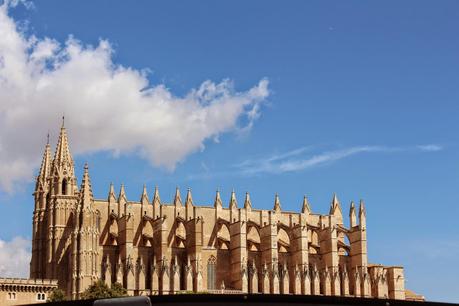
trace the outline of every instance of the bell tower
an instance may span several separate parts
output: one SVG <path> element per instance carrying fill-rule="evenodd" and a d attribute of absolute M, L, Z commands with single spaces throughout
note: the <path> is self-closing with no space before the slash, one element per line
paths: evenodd
<path fill-rule="evenodd" d="M 57 279 L 60 288 L 67 288 L 67 293 L 70 293 L 71 288 L 67 285 L 71 283 L 71 235 L 74 228 L 74 215 L 79 196 L 74 168 L 74 162 L 69 147 L 67 132 L 64 125 L 64 117 L 62 123 L 53 161 L 52 161 L 49 180 L 50 193 L 47 213 L 48 217 L 47 258 L 46 278 L 53 279 Z"/>

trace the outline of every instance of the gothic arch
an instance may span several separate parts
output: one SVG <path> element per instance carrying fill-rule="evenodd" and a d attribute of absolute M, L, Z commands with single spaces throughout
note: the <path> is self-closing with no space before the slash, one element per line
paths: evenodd
<path fill-rule="evenodd" d="M 226 223 L 220 223 L 219 226 L 220 227 L 218 232 L 217 235 L 217 245 L 218 249 L 229 249 L 230 243 L 230 232 L 228 227 Z"/>
<path fill-rule="evenodd" d="M 309 253 L 312 254 L 318 254 L 319 252 L 320 245 L 319 244 L 319 237 L 317 231 L 313 229 L 308 229 L 308 233 L 309 249 Z"/>
<path fill-rule="evenodd" d="M 152 224 L 150 220 L 145 220 L 143 226 L 142 231 L 143 245 L 146 246 L 152 246 L 153 240 L 153 228 Z"/>
<path fill-rule="evenodd" d="M 119 229 L 118 228 L 118 224 L 117 219 L 111 219 L 110 228 L 109 227 L 110 244 L 113 245 L 117 245 L 118 237 L 118 233 Z"/>
<path fill-rule="evenodd" d="M 177 220 L 177 222 L 175 232 L 175 246 L 179 248 L 185 248 L 186 244 L 186 229 L 184 224 L 181 220 Z"/>
<path fill-rule="evenodd" d="M 286 253 L 289 251 L 290 245 L 290 238 L 287 232 L 283 227 L 279 227 L 277 236 L 278 240 L 278 251 L 281 253 Z"/>
<path fill-rule="evenodd" d="M 249 251 L 258 251 L 260 250 L 260 246 L 261 240 L 259 231 L 257 227 L 252 225 L 252 226 L 249 227 L 247 233 L 247 244 Z"/>

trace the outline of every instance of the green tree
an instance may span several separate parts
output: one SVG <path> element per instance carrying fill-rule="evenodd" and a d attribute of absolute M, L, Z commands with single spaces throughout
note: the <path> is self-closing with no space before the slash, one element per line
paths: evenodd
<path fill-rule="evenodd" d="M 127 291 L 120 283 L 116 282 L 114 283 L 113 283 L 111 287 L 112 293 L 112 297 L 122 297 L 127 295 Z"/>
<path fill-rule="evenodd" d="M 66 299 L 66 297 L 64 291 L 58 288 L 55 288 L 50 294 L 48 297 L 47 302 L 56 302 L 65 301 Z"/>
<path fill-rule="evenodd" d="M 123 288 L 121 284 L 117 283 L 112 284 L 111 288 L 107 286 L 103 280 L 98 280 L 85 290 L 81 296 L 82 299 L 97 299 L 110 298 L 126 296 L 128 291 L 124 288 Z"/>

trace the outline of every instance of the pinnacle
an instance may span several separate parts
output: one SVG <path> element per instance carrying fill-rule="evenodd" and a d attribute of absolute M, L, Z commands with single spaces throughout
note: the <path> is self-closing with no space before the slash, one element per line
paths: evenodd
<path fill-rule="evenodd" d="M 93 199 L 92 187 L 91 184 L 89 174 L 89 168 L 87 163 L 85 163 L 84 170 L 83 178 L 82 181 L 80 194 L 81 196 L 81 200 L 83 204 L 83 206 L 89 205 Z"/>
<path fill-rule="evenodd" d="M 149 202 L 147 191 L 146 185 L 144 183 L 143 188 L 142 194 L 141 196 L 141 200 L 140 200 L 142 204 L 145 204 Z"/>
<path fill-rule="evenodd" d="M 182 201 L 181 199 L 179 187 L 177 185 L 176 190 L 176 191 L 174 199 L 174 205 L 177 206 L 182 206 Z"/>
<path fill-rule="evenodd" d="M 48 137 L 48 141 L 45 147 L 45 151 L 44 152 L 42 161 L 37 180 L 40 180 L 43 185 L 45 183 L 47 178 L 50 174 L 51 166 L 51 157 L 49 141 L 49 134 Z"/>
<path fill-rule="evenodd" d="M 192 207 L 193 203 L 191 191 L 191 188 L 188 188 L 186 199 L 186 205 L 191 205 Z"/>
<path fill-rule="evenodd" d="M 217 189 L 216 194 L 214 205 L 214 207 L 222 207 L 222 202 L 219 189 Z"/>
<path fill-rule="evenodd" d="M 360 200 L 359 209 L 359 215 L 366 214 L 366 212 L 364 202 L 363 200 Z"/>
<path fill-rule="evenodd" d="M 118 198 L 119 201 L 123 199 L 126 203 L 127 201 L 127 197 L 126 197 L 124 184 L 122 183 L 120 188 L 120 192 Z"/>
<path fill-rule="evenodd" d="M 157 201 L 158 205 L 160 202 L 159 190 L 157 185 L 156 184 L 153 198 L 153 203 L 154 205 Z"/>
<path fill-rule="evenodd" d="M 237 202 L 235 193 L 234 188 L 233 188 L 230 199 L 229 207 L 230 209 L 237 208 Z"/>
<path fill-rule="evenodd" d="M 276 191 L 274 205 L 274 209 L 275 211 L 279 211 L 281 210 L 281 206 L 279 196 L 277 192 Z"/>
<path fill-rule="evenodd" d="M 337 215 L 342 216 L 342 210 L 338 199 L 336 193 L 334 193 L 330 208 L 330 210 L 329 214 L 332 215 Z"/>
<path fill-rule="evenodd" d="M 108 199 L 109 203 L 111 201 L 115 202 L 116 201 L 116 197 L 114 189 L 114 187 L 113 183 L 110 183 L 109 193 L 108 195 Z"/>
<path fill-rule="evenodd" d="M 244 208 L 252 208 L 252 206 L 250 196 L 248 192 L 246 192 L 246 195 L 244 204 Z"/>
<path fill-rule="evenodd" d="M 305 194 L 304 196 L 302 209 L 302 213 L 310 213 L 311 211 L 307 196 Z"/>

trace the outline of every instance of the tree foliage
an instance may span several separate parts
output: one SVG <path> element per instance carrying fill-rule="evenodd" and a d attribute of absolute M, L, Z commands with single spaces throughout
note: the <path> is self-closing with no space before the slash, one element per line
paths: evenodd
<path fill-rule="evenodd" d="M 83 299 L 95 299 L 112 298 L 126 296 L 127 294 L 127 289 L 123 288 L 121 284 L 117 283 L 112 284 L 111 288 L 107 286 L 107 284 L 102 280 L 98 280 L 89 287 L 84 291 L 81 297 Z"/>
<path fill-rule="evenodd" d="M 66 296 L 63 290 L 55 287 L 48 297 L 47 302 L 59 302 L 64 301 L 66 300 Z"/>

